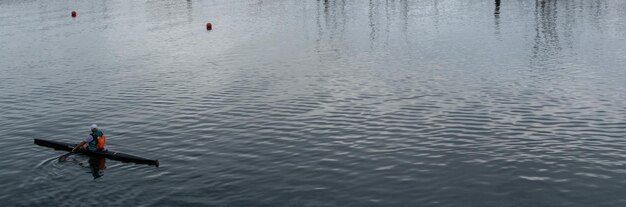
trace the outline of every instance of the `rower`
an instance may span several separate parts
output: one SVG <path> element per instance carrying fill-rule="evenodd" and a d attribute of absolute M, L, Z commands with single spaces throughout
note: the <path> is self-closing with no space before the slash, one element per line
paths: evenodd
<path fill-rule="evenodd" d="M 92 123 L 91 128 L 91 133 L 73 149 L 72 150 L 73 153 L 77 150 L 102 151 L 106 150 L 105 149 L 104 147 L 105 145 L 105 137 L 103 133 L 99 130 L 97 125 Z"/>

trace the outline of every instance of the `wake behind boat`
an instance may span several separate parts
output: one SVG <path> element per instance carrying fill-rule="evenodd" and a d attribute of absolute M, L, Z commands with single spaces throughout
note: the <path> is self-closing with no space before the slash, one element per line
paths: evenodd
<path fill-rule="evenodd" d="M 96 151 L 82 150 L 76 152 L 86 154 L 84 155 L 103 157 L 114 160 L 125 162 L 129 162 L 138 164 L 142 164 L 153 165 L 157 167 L 159 166 L 159 160 L 152 160 L 136 156 L 123 153 L 116 152 L 108 150 L 102 151 Z M 67 143 L 48 140 L 38 139 L 34 139 L 34 143 L 41 146 L 53 148 L 56 150 L 72 151 L 76 145 L 76 144 Z"/>

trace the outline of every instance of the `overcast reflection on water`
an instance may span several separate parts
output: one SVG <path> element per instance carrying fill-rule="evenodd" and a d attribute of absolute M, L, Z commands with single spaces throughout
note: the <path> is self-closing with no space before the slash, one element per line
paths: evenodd
<path fill-rule="evenodd" d="M 211 1 L 153 0 L 142 2 L 114 0 L 92 1 L 0 1 L 0 161 L 0 201 L 7 206 L 78 206 L 82 205 L 213 206 L 624 206 L 625 181 L 626 89 L 626 50 L 626 1 L 616 0 L 571 1 L 555 0 L 444 0 L 308 0 L 225 0 Z M 107 146 L 113 150 L 160 160 L 160 168 L 106 160 L 106 164 L 75 154 L 63 163 L 56 158 L 65 153 L 33 145 L 33 137 L 74 143 L 86 135 L 90 124 L 97 123 L 107 136 Z M 205 31 L 207 21 L 213 23 L 213 31 Z M 78 12 L 76 19 L 69 16 L 72 9 Z"/>

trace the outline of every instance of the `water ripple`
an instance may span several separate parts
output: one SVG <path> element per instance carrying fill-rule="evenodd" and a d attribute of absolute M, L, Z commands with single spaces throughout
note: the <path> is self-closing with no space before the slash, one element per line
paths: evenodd
<path fill-rule="evenodd" d="M 534 2 L 504 3 L 495 17 L 493 1 L 214 1 L 151 1 L 143 3 L 109 0 L 72 2 L 0 1 L 0 44 L 6 49 L 0 52 L 0 156 L 0 199 L 8 206 L 70 206 L 100 204 L 135 206 L 568 206 L 623 206 L 626 158 L 626 111 L 624 95 L 624 26 L 621 0 L 566 2 L 548 0 Z M 108 160 L 102 177 L 94 180 L 85 155 L 73 155 L 67 163 L 56 160 L 63 152 L 32 145 L 33 137 L 76 142 L 87 134 L 90 123 L 97 123 L 107 135 L 109 149 L 161 160 L 160 168 Z M 203 29 L 207 21 L 215 23 L 213 32 Z M 79 10 L 78 18 L 67 17 L 72 9 Z"/>

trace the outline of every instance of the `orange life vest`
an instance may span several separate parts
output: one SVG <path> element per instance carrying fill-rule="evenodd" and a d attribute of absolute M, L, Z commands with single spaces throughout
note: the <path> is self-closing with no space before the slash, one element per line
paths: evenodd
<path fill-rule="evenodd" d="M 97 141 L 96 148 L 98 150 L 103 150 L 105 146 L 106 139 L 104 134 L 101 135 L 103 136 L 97 137 Z"/>

